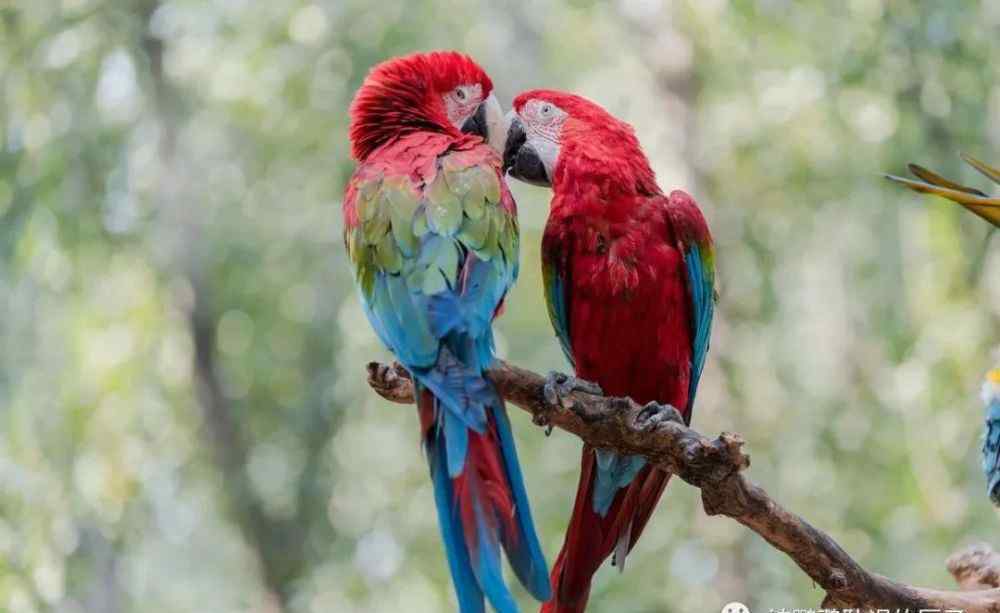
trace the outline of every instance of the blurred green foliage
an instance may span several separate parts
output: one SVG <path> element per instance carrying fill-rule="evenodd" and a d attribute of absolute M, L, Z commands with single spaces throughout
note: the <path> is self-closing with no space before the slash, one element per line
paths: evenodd
<path fill-rule="evenodd" d="M 347 154 L 346 108 L 365 71 L 379 60 L 416 49 L 455 48 L 474 54 L 493 76 L 504 104 L 521 88 L 548 86 L 584 92 L 635 125 L 664 188 L 685 187 L 703 204 L 717 239 L 722 301 L 694 423 L 704 432 L 739 431 L 750 441 L 754 478 L 876 571 L 918 584 L 949 585 L 942 560 L 964 540 L 990 538 L 997 524 L 975 464 L 982 414 L 975 390 L 992 360 L 1000 315 L 1000 249 L 984 250 L 987 225 L 953 205 L 919 198 L 879 179 L 912 159 L 960 180 L 974 180 L 955 154 L 963 148 L 986 160 L 1000 160 L 1000 8 L 995 2 L 723 0 L 549 0 L 538 2 L 219 0 L 11 0 L 0 4 L 0 581 L 0 611 L 436 612 L 453 606 L 413 410 L 383 403 L 365 388 L 363 364 L 385 358 L 355 301 L 340 237 L 339 198 L 353 166 Z M 821 595 L 792 563 L 731 521 L 705 517 L 693 488 L 673 484 L 623 575 L 604 569 L 591 596 L 594 611 L 714 611 L 733 599 L 761 608 L 816 606 Z M 549 194 L 516 184 L 522 217 L 522 277 L 499 327 L 502 354 L 536 370 L 566 369 L 542 307 L 537 249 Z M 515 413 L 521 456 L 545 548 L 554 559 L 575 490 L 579 442 L 563 433 L 548 438 Z"/>

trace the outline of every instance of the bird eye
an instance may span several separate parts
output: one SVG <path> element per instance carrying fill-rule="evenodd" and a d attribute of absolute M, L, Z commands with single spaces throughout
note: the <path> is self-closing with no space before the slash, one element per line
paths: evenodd
<path fill-rule="evenodd" d="M 542 106 L 540 111 L 543 116 L 547 116 L 551 114 L 552 110 L 551 104 L 545 103 Z"/>
<path fill-rule="evenodd" d="M 457 89 L 456 87 L 455 94 L 456 98 L 460 101 L 464 101 L 466 98 L 466 93 L 462 87 L 458 87 Z"/>

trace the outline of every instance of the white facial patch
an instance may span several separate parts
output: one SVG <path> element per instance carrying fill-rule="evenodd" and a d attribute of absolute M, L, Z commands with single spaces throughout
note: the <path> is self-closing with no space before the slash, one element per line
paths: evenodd
<path fill-rule="evenodd" d="M 568 115 L 565 111 L 551 103 L 543 100 L 530 100 L 523 106 L 520 114 L 526 135 L 526 143 L 534 149 L 546 170 L 546 174 L 552 178 L 561 148 L 561 132 Z"/>
<path fill-rule="evenodd" d="M 456 128 L 461 129 L 462 124 L 475 112 L 482 100 L 482 87 L 479 83 L 474 85 L 462 85 L 443 95 L 444 106 L 449 120 Z"/>
<path fill-rule="evenodd" d="M 529 144 L 534 148 L 545 169 L 547 176 L 551 178 L 553 175 L 555 166 L 559 156 L 561 146 L 557 143 L 547 139 L 533 139 L 529 136 L 526 141 Z"/>

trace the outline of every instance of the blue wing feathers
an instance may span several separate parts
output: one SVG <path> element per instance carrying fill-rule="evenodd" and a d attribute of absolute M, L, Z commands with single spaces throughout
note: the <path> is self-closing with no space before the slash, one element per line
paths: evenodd
<path fill-rule="evenodd" d="M 376 276 L 371 298 L 366 300 L 362 294 L 362 303 L 368 317 L 380 340 L 393 351 L 399 361 L 408 367 L 426 367 L 435 363 L 438 351 L 438 340 L 430 332 L 424 309 L 420 308 L 424 297 L 413 294 L 406 286 L 406 281 L 402 277 L 379 272 Z"/>
<path fill-rule="evenodd" d="M 559 271 L 555 271 L 551 278 L 549 290 L 550 311 L 559 342 L 564 354 L 571 365 L 575 368 L 575 362 L 573 358 L 569 332 L 569 321 L 567 309 L 567 302 L 565 292 L 565 281 Z"/>
<path fill-rule="evenodd" d="M 449 477 L 454 478 L 461 474 L 466 458 L 468 446 L 468 429 L 465 423 L 451 412 L 446 410 L 440 417 L 443 426 L 442 431 L 447 453 L 447 467 Z"/>
<path fill-rule="evenodd" d="M 470 255 L 463 268 L 465 277 L 461 292 L 452 291 L 442 292 L 428 298 L 427 310 L 429 327 L 434 336 L 440 339 L 455 331 L 463 332 L 476 339 L 491 330 L 492 310 L 483 307 L 500 302 L 507 288 L 497 276 L 490 274 L 493 270 L 491 265 Z"/>
<path fill-rule="evenodd" d="M 711 329 L 714 312 L 714 298 L 711 278 L 705 268 L 705 264 L 698 246 L 694 245 L 685 254 L 685 260 L 692 303 L 692 311 L 694 324 L 693 335 L 692 360 L 688 399 L 688 410 L 693 406 L 696 391 L 704 366 L 709 346 Z M 686 415 L 692 415 L 690 409 Z"/>
<path fill-rule="evenodd" d="M 475 344 L 476 358 L 481 365 L 485 368 L 491 367 L 496 360 L 495 355 L 495 347 L 492 329 L 488 329 L 482 336 L 477 338 Z"/>
<path fill-rule="evenodd" d="M 463 325 L 463 308 L 460 297 L 456 296 L 454 292 L 443 292 L 428 298 L 427 305 L 428 323 L 432 333 L 437 339 L 443 338 Z"/>

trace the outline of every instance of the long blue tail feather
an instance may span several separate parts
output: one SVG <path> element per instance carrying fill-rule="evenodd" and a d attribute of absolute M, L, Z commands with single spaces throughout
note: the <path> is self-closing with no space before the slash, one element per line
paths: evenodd
<path fill-rule="evenodd" d="M 465 465 L 469 440 L 469 432 L 465 423 L 449 413 L 441 416 L 443 428 L 443 436 L 447 457 L 447 466 L 449 478 L 455 478 L 461 474 Z"/>
<path fill-rule="evenodd" d="M 496 539 L 496 535 L 492 534 L 483 515 L 484 511 L 477 503 L 476 508 L 476 515 L 478 543 L 476 564 L 474 570 L 480 586 L 494 609 L 499 613 L 519 613 L 515 600 L 505 584 L 500 563 L 499 543 Z"/>
<path fill-rule="evenodd" d="M 426 449 L 433 485 L 440 530 L 461 613 L 484 613 L 485 609 L 482 591 L 472 568 L 460 518 L 457 512 L 451 479 L 448 474 L 446 448 L 441 441 L 427 441 Z"/>
<path fill-rule="evenodd" d="M 596 459 L 596 472 L 593 497 L 593 510 L 602 517 L 606 516 L 618 491 L 622 488 L 627 487 L 646 464 L 646 460 L 642 456 L 624 455 L 606 449 L 595 449 Z"/>
<path fill-rule="evenodd" d="M 493 410 L 494 417 L 509 482 L 517 511 L 518 534 L 514 535 L 502 534 L 503 544 L 511 565 L 522 584 L 537 600 L 546 601 L 552 596 L 548 568 L 535 530 L 523 477 L 518 460 L 510 424 L 504 408 L 500 405 Z"/>

